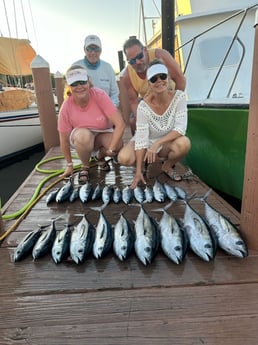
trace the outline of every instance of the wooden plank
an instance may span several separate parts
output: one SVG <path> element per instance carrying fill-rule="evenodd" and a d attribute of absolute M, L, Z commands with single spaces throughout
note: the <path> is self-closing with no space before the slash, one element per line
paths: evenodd
<path fill-rule="evenodd" d="M 195 287 L 180 287 L 180 289 L 142 289 L 122 291 L 101 291 L 85 294 L 67 294 L 64 301 L 64 295 L 62 291 L 55 295 L 21 296 L 15 300 L 6 298 L 2 302 L 3 308 L 0 309 L 0 342 L 6 345 L 6 338 L 9 344 L 14 344 L 18 340 L 37 345 L 47 344 L 82 344 L 88 343 L 95 344 L 155 344 L 223 344 L 230 345 L 255 344 L 258 336 L 257 323 L 258 297 L 258 290 L 253 288 L 252 284 L 232 285 L 229 290 L 227 286 Z M 241 304 L 235 302 L 241 300 Z"/>
<path fill-rule="evenodd" d="M 194 254 L 189 251 L 183 263 L 177 265 L 172 262 L 161 253 L 158 254 L 151 265 L 145 266 L 138 260 L 134 254 L 125 262 L 121 262 L 111 253 L 104 258 L 98 260 L 90 256 L 83 265 L 77 265 L 70 260 L 57 265 L 53 261 L 50 254 L 34 262 L 31 256 L 18 263 L 12 263 L 13 249 L 1 248 L 0 279 L 1 283 L 0 288 L 0 296 L 13 294 L 18 295 L 27 295 L 56 293 L 61 291 L 66 292 L 85 292 L 101 290 L 137 289 L 158 287 L 167 288 L 172 286 L 176 287 L 187 286 L 210 286 L 214 284 L 228 284 L 228 285 L 249 283 L 258 284 L 258 279 L 256 271 L 258 257 L 257 252 L 251 254 L 248 258 L 240 259 L 226 255 L 220 251 L 213 261 L 208 263 L 203 261 Z"/>

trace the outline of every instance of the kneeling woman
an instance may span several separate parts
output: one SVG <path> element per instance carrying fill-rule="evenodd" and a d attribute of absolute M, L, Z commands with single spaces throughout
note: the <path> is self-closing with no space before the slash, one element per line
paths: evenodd
<path fill-rule="evenodd" d="M 187 107 L 185 93 L 180 90 L 171 90 L 169 87 L 169 81 L 168 70 L 161 60 L 152 60 L 152 62 L 147 70 L 147 77 L 149 85 L 149 91 L 145 97 L 138 105 L 137 114 L 136 131 L 135 135 L 127 145 L 123 147 L 118 156 L 118 160 L 120 164 L 128 166 L 136 164 L 136 172 L 130 188 L 135 188 L 141 182 L 147 184 L 142 171 L 144 163 L 153 163 L 159 160 L 163 160 L 162 169 L 169 177 L 174 178 L 173 168 L 175 164 L 185 157 L 189 151 L 191 146 L 190 140 L 185 135 L 187 124 Z"/>
<path fill-rule="evenodd" d="M 102 90 L 98 88 L 92 87 L 88 77 L 87 70 L 80 66 L 74 65 L 68 69 L 66 76 L 67 83 L 71 88 L 71 95 L 64 102 L 61 107 L 58 122 L 58 127 L 61 149 L 67 162 L 67 166 L 64 172 L 63 177 L 71 175 L 73 171 L 71 151 L 70 147 L 74 147 L 83 165 L 79 174 L 79 179 L 82 183 L 88 181 L 89 165 L 89 161 L 93 152 L 98 152 L 98 159 L 108 156 L 112 157 L 116 155 L 123 145 L 122 138 L 125 126 L 122 116 L 112 102 L 108 95 Z"/>

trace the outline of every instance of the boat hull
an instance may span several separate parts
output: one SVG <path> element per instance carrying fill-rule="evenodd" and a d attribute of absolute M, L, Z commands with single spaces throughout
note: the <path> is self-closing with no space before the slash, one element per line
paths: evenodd
<path fill-rule="evenodd" d="M 191 140 L 192 144 L 191 150 L 184 162 L 190 166 L 194 173 L 200 177 L 207 184 L 213 188 L 241 200 L 242 194 L 244 175 L 245 156 L 248 120 L 248 114 L 249 110 L 246 105 L 231 106 L 227 105 L 224 106 L 220 104 L 213 107 L 200 105 L 188 106 L 188 127 L 187 134 Z"/>
<path fill-rule="evenodd" d="M 19 153 L 30 149 L 35 146 L 42 144 L 43 141 L 42 136 L 39 116 L 37 107 L 33 107 L 25 111 L 9 112 L 0 113 L 0 164 L 15 156 L 19 155 Z"/>

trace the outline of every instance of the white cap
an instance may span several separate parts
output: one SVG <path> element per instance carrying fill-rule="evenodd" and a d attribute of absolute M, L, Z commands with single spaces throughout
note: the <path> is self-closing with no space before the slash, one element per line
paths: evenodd
<path fill-rule="evenodd" d="M 158 74 L 167 74 L 168 76 L 168 71 L 166 66 L 162 64 L 155 64 L 153 65 L 147 69 L 147 79 L 149 80 L 154 76 Z"/>
<path fill-rule="evenodd" d="M 95 35 L 90 35 L 86 37 L 84 43 L 84 48 L 86 48 L 91 45 L 95 45 L 99 47 L 100 49 L 101 47 L 101 41 L 99 37 Z"/>
<path fill-rule="evenodd" d="M 66 75 L 66 80 L 68 85 L 70 85 L 75 82 L 78 81 L 86 81 L 88 80 L 88 76 L 87 72 L 85 68 L 79 68 L 77 69 L 73 69 L 68 71 Z"/>

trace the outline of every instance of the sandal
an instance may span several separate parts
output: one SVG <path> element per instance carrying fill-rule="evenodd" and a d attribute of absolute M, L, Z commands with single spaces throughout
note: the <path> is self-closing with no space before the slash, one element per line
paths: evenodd
<path fill-rule="evenodd" d="M 182 180 L 182 176 L 177 174 L 174 169 L 175 167 L 175 165 L 173 165 L 169 173 L 169 171 L 162 170 L 164 174 L 174 181 L 177 182 L 181 181 Z"/>
<path fill-rule="evenodd" d="M 85 183 L 89 181 L 89 168 L 87 167 L 82 167 L 81 171 L 79 172 L 78 179 L 79 183 Z"/>
<path fill-rule="evenodd" d="M 164 171 L 162 172 L 171 179 L 176 182 L 178 182 L 182 181 L 182 176 L 177 174 L 176 172 L 172 170 L 172 172 L 171 173 Z"/>
<path fill-rule="evenodd" d="M 94 159 L 95 161 L 98 165 L 102 171 L 106 171 L 106 172 L 110 171 L 110 167 L 108 163 L 109 161 L 110 160 L 106 160 L 103 158 L 99 158 L 95 156 L 94 155 Z"/>

